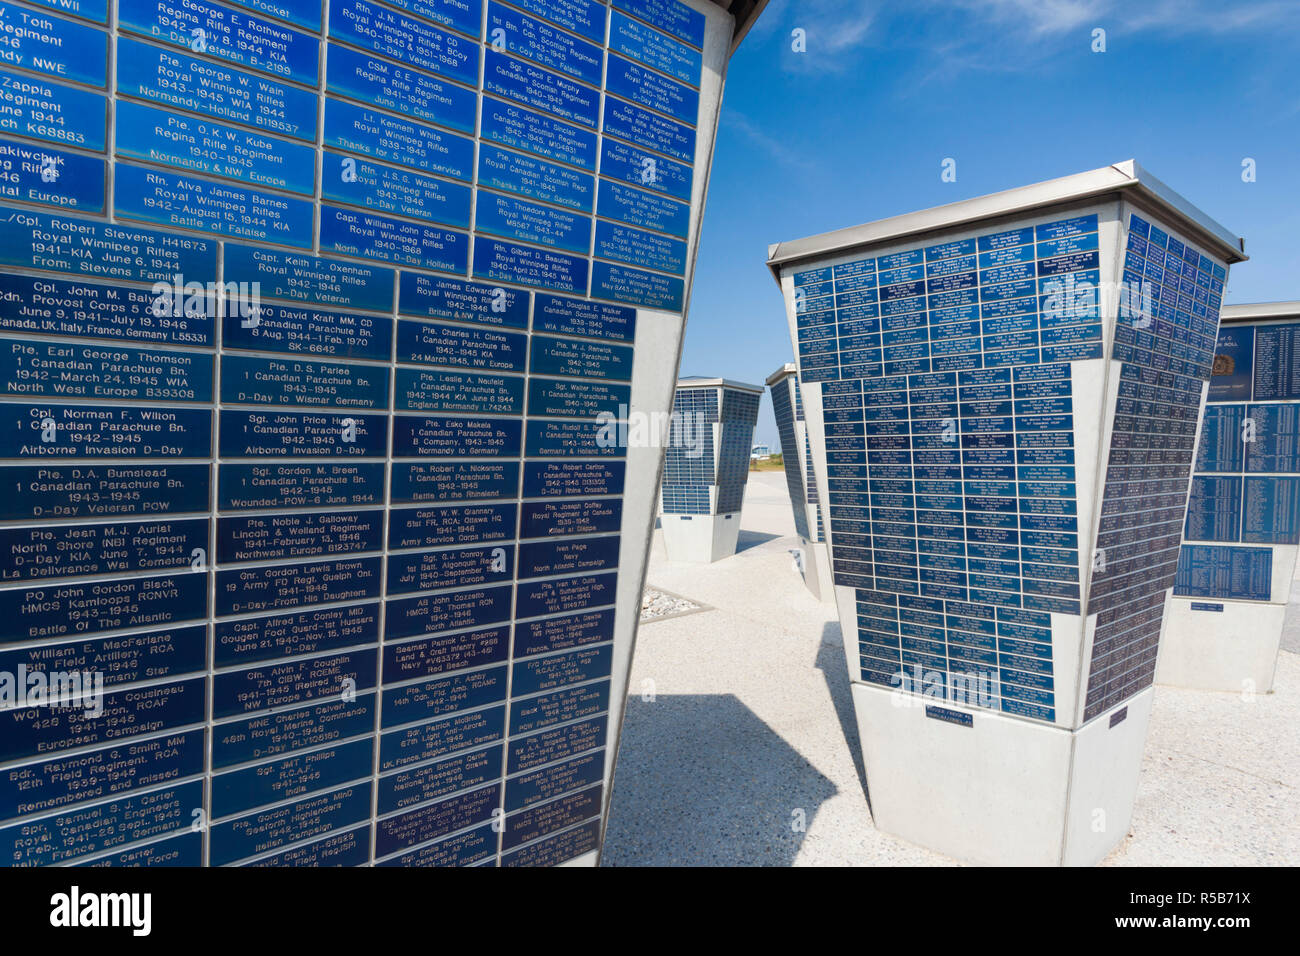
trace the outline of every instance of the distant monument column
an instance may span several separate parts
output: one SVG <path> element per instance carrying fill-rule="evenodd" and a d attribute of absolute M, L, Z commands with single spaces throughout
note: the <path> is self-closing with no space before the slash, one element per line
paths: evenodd
<path fill-rule="evenodd" d="M 689 378 L 678 381 L 673 403 L 673 415 L 661 489 L 661 528 L 669 560 L 692 563 L 712 563 L 736 553 L 744 491 L 748 476 L 753 433 L 763 390 L 758 386 L 721 379 Z"/>
<path fill-rule="evenodd" d="M 1300 301 L 1223 307 L 1206 409 L 1203 417 L 1176 582 L 1169 604 L 1156 672 L 1157 683 L 1248 694 L 1271 692 L 1284 620 L 1295 573 L 1300 539 Z"/>
<path fill-rule="evenodd" d="M 1095 864 L 1128 832 L 1146 730 L 1164 605 L 1174 580 L 1199 416 L 1209 378 L 1227 265 L 1244 259 L 1240 241 L 1132 162 L 771 247 L 768 262 L 784 294 L 819 487 L 826 493 L 835 589 L 876 826 L 965 861 L 990 864 Z"/>
<path fill-rule="evenodd" d="M 823 531 L 823 521 L 806 424 L 795 365 L 787 363 L 766 379 L 771 394 L 780 440 L 784 467 L 796 531 L 800 539 L 800 571 L 809 590 L 823 602 L 834 604 L 834 593 L 830 571 L 830 562 Z"/>

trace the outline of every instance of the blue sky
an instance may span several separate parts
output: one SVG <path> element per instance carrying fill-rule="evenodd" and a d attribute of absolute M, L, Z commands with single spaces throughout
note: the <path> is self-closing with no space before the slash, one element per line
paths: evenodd
<path fill-rule="evenodd" d="M 680 372 L 759 382 L 793 356 L 779 292 L 763 262 L 770 244 L 1133 159 L 1245 240 L 1249 261 L 1230 270 L 1226 303 L 1300 299 L 1300 7 L 1294 0 L 1144 0 L 1139 4 L 1105 0 L 772 0 L 731 61 Z M 778 444 L 769 400 L 765 398 L 754 440 Z M 956 159 L 957 182 L 941 182 L 941 161 Z M 793 29 L 806 30 L 807 53 L 791 51 Z M 1106 53 L 1091 52 L 1095 28 L 1106 30 Z M 1242 160 L 1256 160 L 1256 182 L 1242 182 Z"/>

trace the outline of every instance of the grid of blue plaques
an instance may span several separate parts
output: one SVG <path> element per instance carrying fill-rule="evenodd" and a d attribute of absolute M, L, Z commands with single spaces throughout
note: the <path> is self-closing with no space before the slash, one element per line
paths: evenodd
<path fill-rule="evenodd" d="M 1174 593 L 1179 596 L 1256 601 L 1271 601 L 1272 546 L 1300 543 L 1300 322 L 1292 321 L 1233 322 L 1219 327 L 1208 401 L 1203 417 L 1184 534 Z"/>
<path fill-rule="evenodd" d="M 596 847 L 600 830 L 624 468 L 621 449 L 598 443 L 595 416 L 628 403 L 637 307 L 682 310 L 705 17 L 675 0 L 310 0 L 165 3 L 161 0 L 20 1 L 1 8 L 0 153 L 5 160 L 0 258 L 5 500 L 0 518 L 0 671 L 47 684 L 58 674 L 102 679 L 101 707 L 0 705 L 0 855 L 6 863 L 533 865 L 562 862 Z"/>
<path fill-rule="evenodd" d="M 856 588 L 862 681 L 926 692 L 1032 719 L 1056 721 L 1050 613 L 1080 614 L 1079 552 L 1071 362 L 1103 358 L 1098 220 L 1094 214 L 1078 216 L 795 273 L 794 292 L 802 381 L 822 383 L 828 486 L 826 490 L 835 584 Z"/>
<path fill-rule="evenodd" d="M 794 398 L 797 394 L 797 378 L 793 375 L 788 375 L 770 385 L 770 390 L 783 460 L 783 465 L 797 534 L 804 539 L 809 539 L 809 528 L 804 479 L 801 464 L 803 449 L 797 439 Z"/>
<path fill-rule="evenodd" d="M 661 489 L 661 505 L 664 514 L 689 515 L 708 515 L 740 512 L 748 473 L 752 440 L 761 394 L 716 386 L 679 386 L 675 393 Z"/>
<path fill-rule="evenodd" d="M 1167 591 L 1175 581 L 1203 384 L 1211 375 L 1226 267 L 1138 214 L 1130 214 L 1122 287 L 1138 307 L 1119 314 L 1111 358 L 1119 364 L 1118 398 L 1102 494 L 1101 515 L 1086 613 L 1097 616 L 1087 682 L 1084 719 L 1089 720 L 1152 685 Z"/>

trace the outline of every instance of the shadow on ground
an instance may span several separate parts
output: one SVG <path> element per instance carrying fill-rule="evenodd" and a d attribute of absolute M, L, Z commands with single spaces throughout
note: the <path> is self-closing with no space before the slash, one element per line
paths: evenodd
<path fill-rule="evenodd" d="M 851 686 L 843 649 L 841 626 L 833 621 L 825 623 L 815 663 L 816 667 L 823 672 L 829 694 L 833 703 L 841 730 L 849 749 L 859 781 L 870 808 L 870 799 L 860 738 L 851 693 Z"/>
<path fill-rule="evenodd" d="M 780 537 L 782 535 L 751 531 L 742 528 L 739 533 L 736 549 L 736 554 Z"/>
<path fill-rule="evenodd" d="M 787 867 L 793 863 L 805 834 L 791 826 L 799 810 L 807 828 L 823 803 L 836 794 L 837 788 L 734 695 L 660 695 L 651 703 L 634 696 L 629 699 L 602 860 L 604 866 L 762 865 Z"/>

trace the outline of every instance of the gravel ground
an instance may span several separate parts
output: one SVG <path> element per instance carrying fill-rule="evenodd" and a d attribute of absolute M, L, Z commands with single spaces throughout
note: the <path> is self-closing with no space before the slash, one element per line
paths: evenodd
<path fill-rule="evenodd" d="M 779 473 L 750 474 L 737 556 L 707 567 L 669 563 L 656 535 L 647 579 L 655 592 L 703 605 L 701 612 L 659 619 L 639 633 L 630 687 L 652 678 L 657 691 L 654 701 L 629 700 L 603 859 L 605 865 L 945 865 L 953 860 L 874 830 L 869 813 L 838 622 L 802 585 L 788 552 L 797 545 L 783 476 Z M 1297 864 L 1300 860 L 1300 731 L 1300 604 L 1293 603 L 1273 694 L 1254 698 L 1158 687 L 1130 836 L 1104 861 L 1109 865 Z"/>

